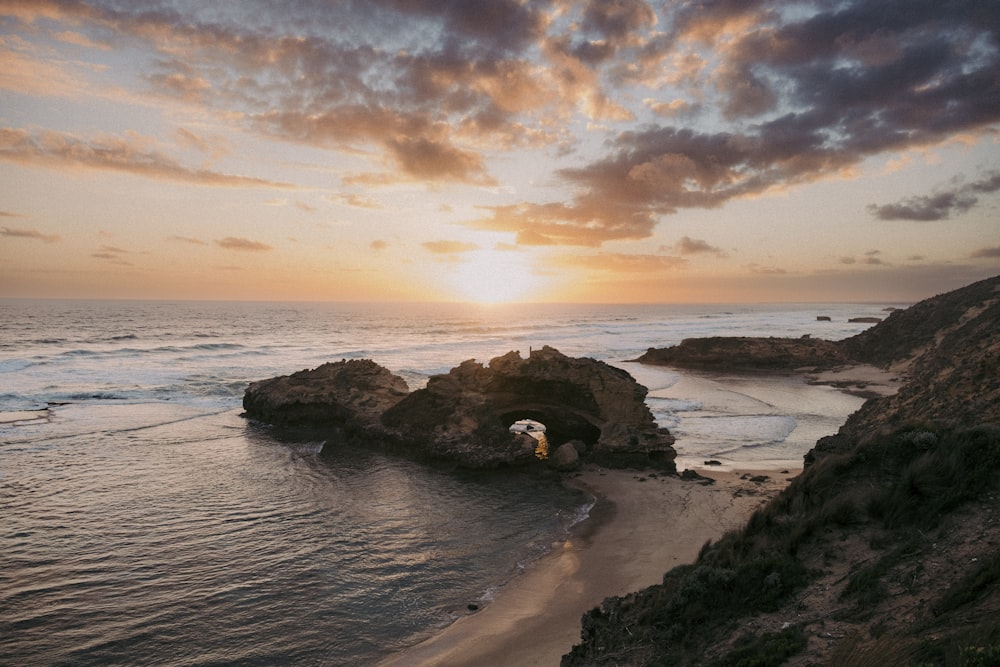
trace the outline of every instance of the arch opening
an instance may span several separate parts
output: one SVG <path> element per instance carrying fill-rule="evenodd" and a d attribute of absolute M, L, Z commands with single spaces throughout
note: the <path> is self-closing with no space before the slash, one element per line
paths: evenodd
<path fill-rule="evenodd" d="M 563 443 L 575 440 L 585 443 L 588 449 L 594 446 L 600 438 L 601 430 L 585 418 L 570 411 L 549 409 L 545 410 L 522 409 L 510 411 L 501 415 L 505 425 L 509 428 L 516 423 L 522 420 L 529 420 L 544 425 L 544 432 L 549 448 L 553 450 Z"/>

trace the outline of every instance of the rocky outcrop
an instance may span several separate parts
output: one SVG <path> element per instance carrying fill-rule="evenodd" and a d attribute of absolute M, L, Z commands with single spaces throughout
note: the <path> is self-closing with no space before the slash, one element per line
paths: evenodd
<path fill-rule="evenodd" d="M 896 311 L 883 323 L 840 344 L 856 358 L 872 363 L 905 369 L 908 380 L 896 394 L 869 401 L 845 423 L 836 435 L 821 439 L 806 458 L 807 465 L 828 453 L 850 450 L 877 438 L 882 434 L 917 424 L 935 427 L 967 427 L 982 423 L 1000 425 L 1000 278 L 981 282 L 958 291 L 926 300 L 906 310 Z M 937 327 L 928 326 L 928 322 L 936 323 Z"/>
<path fill-rule="evenodd" d="M 1000 520 L 1000 296 L 999 276 L 892 313 L 885 321 L 837 346 L 859 361 L 906 367 L 907 381 L 895 395 L 872 399 L 848 419 L 837 435 L 821 440 L 807 458 L 811 464 L 785 491 L 751 517 L 745 528 L 704 547 L 695 563 L 670 570 L 659 585 L 606 602 L 584 615 L 581 642 L 561 661 L 564 667 L 607 664 L 647 665 L 764 664 L 995 664 L 1000 652 Z"/>
<path fill-rule="evenodd" d="M 245 392 L 243 402 L 247 417 L 272 424 L 287 426 L 306 425 L 310 426 L 365 427 L 377 422 L 381 414 L 408 394 L 409 390 L 405 380 L 370 360 L 344 360 L 339 362 L 324 364 L 315 369 L 301 371 L 288 375 L 251 383 Z"/>
<path fill-rule="evenodd" d="M 686 339 L 678 345 L 665 348 L 651 348 L 636 360 L 640 363 L 706 370 L 745 371 L 750 370 L 773 371 L 787 371 L 806 367 L 813 368 L 841 365 L 852 361 L 847 353 L 834 342 L 808 337 L 794 339 L 773 337 L 768 338 L 750 337 L 707 337 L 703 338 Z"/>
<path fill-rule="evenodd" d="M 416 391 L 384 413 L 383 424 L 426 444 L 433 456 L 474 462 L 477 466 L 525 462 L 534 452 L 507 432 L 508 426 L 518 419 L 531 418 L 547 425 L 546 435 L 552 448 L 575 438 L 588 444 L 588 460 L 613 466 L 638 465 L 672 469 L 674 454 L 670 433 L 658 427 L 645 402 L 646 389 L 624 371 L 592 359 L 568 357 L 547 346 L 523 358 L 515 351 L 491 360 L 487 366 L 468 360 L 447 374 L 431 377 L 425 389 Z"/>
<path fill-rule="evenodd" d="M 525 360 L 516 351 L 491 360 L 487 366 L 470 359 L 445 374 L 430 377 L 425 388 L 407 394 L 403 381 L 371 361 L 342 362 L 250 385 L 243 400 L 247 416 L 268 423 L 326 430 L 336 434 L 323 449 L 330 452 L 345 440 L 386 444 L 416 457 L 450 462 L 472 468 L 537 464 L 536 441 L 528 435 L 508 431 L 512 422 L 528 418 L 543 422 L 552 452 L 568 440 L 582 441 L 586 460 L 610 466 L 642 466 L 674 471 L 673 436 L 658 426 L 645 403 L 646 389 L 624 371 L 590 358 L 569 358 L 551 347 L 534 350 Z"/>

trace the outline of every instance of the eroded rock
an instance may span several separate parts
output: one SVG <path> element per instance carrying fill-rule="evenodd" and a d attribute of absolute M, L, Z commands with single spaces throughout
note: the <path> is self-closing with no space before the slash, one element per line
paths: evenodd
<path fill-rule="evenodd" d="M 416 457 L 446 461 L 473 468 L 537 464 L 535 439 L 525 434 L 507 430 L 515 420 L 530 418 L 546 424 L 548 440 L 555 453 L 561 444 L 574 440 L 583 444 L 572 448 L 586 460 L 612 466 L 638 466 L 674 471 L 673 437 L 656 423 L 645 402 L 646 390 L 625 371 L 593 359 L 568 357 L 548 346 L 523 358 L 515 351 L 494 359 L 487 366 L 469 359 L 447 373 L 430 377 L 425 388 L 409 393 L 403 380 L 370 360 L 345 361 L 251 384 L 243 398 L 247 416 L 267 423 L 327 430 L 340 436 L 329 440 L 323 451 L 331 451 L 343 443 L 344 434 L 354 434 L 353 442 L 387 444 Z"/>
<path fill-rule="evenodd" d="M 243 405 L 248 417 L 275 425 L 334 426 L 361 425 L 376 423 L 381 414 L 408 394 L 409 390 L 405 380 L 372 361 L 364 359 L 324 364 L 314 369 L 251 383 L 244 394 Z"/>

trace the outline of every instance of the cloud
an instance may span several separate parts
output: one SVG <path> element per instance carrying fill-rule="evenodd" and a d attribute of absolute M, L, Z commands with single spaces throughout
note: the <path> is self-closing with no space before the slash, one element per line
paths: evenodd
<path fill-rule="evenodd" d="M 556 204 L 524 204 L 496 210 L 494 221 L 472 220 L 469 226 L 521 230 L 532 229 L 559 243 L 588 244 L 648 236 L 659 218 L 686 208 L 716 208 L 731 200 L 762 195 L 769 191 L 840 175 L 869 157 L 939 143 L 959 133 L 975 133 L 1000 121 L 1000 109 L 992 92 L 1000 66 L 999 29 L 978 2 L 952 4 L 904 2 L 873 3 L 861 2 L 804 5 L 809 12 L 776 12 L 765 2 L 706 2 L 681 7 L 669 39 L 657 43 L 672 58 L 686 49 L 715 45 L 719 63 L 692 72 L 691 85 L 709 86 L 705 97 L 733 124 L 726 126 L 653 125 L 619 133 L 610 140 L 606 154 L 586 165 L 562 170 L 557 174 L 578 193 L 571 202 Z M 949 211 L 967 200 L 953 199 L 943 205 Z"/>
<path fill-rule="evenodd" d="M 497 183 L 490 177 L 486 176 L 482 156 L 470 151 L 465 151 L 441 142 L 425 138 L 407 138 L 394 138 L 387 142 L 387 146 L 401 171 L 419 180 L 435 181 L 440 180 L 464 181 L 487 185 Z"/>
<path fill-rule="evenodd" d="M 16 228 L 8 227 L 0 227 L 0 236 L 11 238 L 18 238 L 39 240 L 48 243 L 53 243 L 58 241 L 62 238 L 57 234 L 47 234 L 35 229 Z M 5 217 L 21 217 L 14 214 L 2 212 L 0 216 Z"/>
<path fill-rule="evenodd" d="M 970 258 L 1000 258 L 1000 246 L 993 246 L 991 247 L 984 247 L 976 250 L 970 254 Z"/>
<path fill-rule="evenodd" d="M 374 240 L 370 243 L 370 247 L 372 250 L 379 251 L 386 249 L 389 243 L 384 240 L 378 239 Z"/>
<path fill-rule="evenodd" d="M 52 62 L 39 59 L 29 47 L 15 48 L 10 39 L 0 35 L 0 89 L 13 91 L 23 94 L 51 97 L 78 97 L 87 93 L 86 88 L 82 83 L 78 65 L 62 62 Z"/>
<path fill-rule="evenodd" d="M 96 41 L 81 33 L 67 30 L 54 35 L 58 40 L 69 44 L 104 51 L 110 51 L 112 47 L 108 43 Z"/>
<path fill-rule="evenodd" d="M 223 248 L 230 250 L 253 252 L 263 252 L 273 250 L 272 246 L 268 245 L 264 243 L 240 237 L 226 237 L 221 239 L 215 240 L 215 244 Z"/>
<path fill-rule="evenodd" d="M 428 241 L 421 244 L 425 249 L 434 254 L 443 255 L 454 255 L 474 251 L 479 249 L 478 245 L 473 243 L 449 240 L 438 240 L 434 241 Z"/>
<path fill-rule="evenodd" d="M 201 186 L 251 188 L 288 188 L 292 185 L 249 177 L 233 175 L 202 169 L 195 169 L 184 166 L 154 148 L 155 140 L 132 132 L 127 132 L 119 136 L 107 135 L 91 139 L 81 139 L 70 134 L 53 131 L 35 131 L 13 128 L 0 128 L 0 160 L 31 166 L 38 166 L 53 169 L 101 170 L 128 174 L 156 180 L 165 180 Z"/>
<path fill-rule="evenodd" d="M 384 185 L 408 181 L 492 186 L 491 158 L 498 152 L 527 147 L 603 146 L 553 175 L 571 195 L 507 202 L 468 222 L 469 227 L 513 232 L 523 245 L 551 244 L 596 247 L 608 242 L 648 238 L 662 218 L 690 208 L 713 209 L 732 201 L 841 175 L 871 157 L 932 146 L 960 134 L 975 136 L 1000 122 L 995 83 L 1000 66 L 1000 30 L 990 3 L 968 0 L 941 3 L 906 0 L 803 0 L 792 9 L 773 0 L 706 0 L 684 3 L 487 0 L 373 0 L 369 2 L 275 4 L 252 0 L 237 5 L 192 3 L 182 11 L 157 3 L 65 2 L 7 3 L 0 11 L 27 31 L 45 31 L 89 48 L 127 43 L 145 49 L 146 92 L 220 115 L 266 137 L 369 158 L 376 166 L 344 179 L 346 183 Z M 129 137 L 82 139 L 61 135 L 67 148 L 61 151 L 36 132 L 0 140 L 0 158 L 51 167 L 105 169 L 196 184 L 237 187 L 287 187 L 278 183 L 188 167 L 149 145 L 139 146 Z M 74 64 L 44 60 L 8 46 L 0 86 L 28 94 L 79 93 Z M 876 208 L 875 215 L 920 218 L 959 214 L 985 192 L 972 189 L 934 200 L 918 199 Z M 569 129 L 582 117 L 605 124 L 598 141 L 582 142 Z M 635 121 L 626 132 L 614 123 Z"/>
<path fill-rule="evenodd" d="M 600 253 L 589 255 L 565 255 L 555 260 L 559 265 L 618 273 L 656 273 L 675 270 L 683 267 L 689 262 L 684 258 L 666 255 L 646 254 Z"/>
<path fill-rule="evenodd" d="M 175 135 L 180 146 L 193 149 L 209 156 L 213 161 L 223 157 L 231 152 L 231 148 L 229 143 L 226 139 L 218 137 L 207 138 L 193 132 L 185 128 L 181 127 L 175 131 Z"/>
<path fill-rule="evenodd" d="M 205 241 L 197 238 L 181 236 L 176 235 L 168 237 L 168 241 L 177 242 L 193 245 L 200 245 L 202 246 L 207 245 Z"/>
<path fill-rule="evenodd" d="M 378 202 L 370 198 L 353 193 L 337 195 L 330 198 L 352 207 L 367 209 L 381 209 L 382 205 Z"/>
<path fill-rule="evenodd" d="M 888 220 L 936 221 L 948 219 L 954 214 L 964 213 L 976 206 L 979 202 L 979 195 L 1000 191 L 1000 171 L 993 171 L 976 181 L 931 195 L 910 197 L 896 204 L 876 205 L 869 205 L 868 209 L 877 219 Z"/>
<path fill-rule="evenodd" d="M 117 246 L 107 245 L 102 245 L 97 251 L 91 254 L 91 257 L 105 261 L 111 264 L 122 266 L 133 266 L 133 264 L 125 259 L 124 255 L 134 254 L 131 251 Z"/>
<path fill-rule="evenodd" d="M 719 248 L 711 245 L 705 241 L 684 236 L 675 245 L 677 252 L 682 255 L 705 254 L 711 254 L 722 258 L 727 257 L 727 254 Z"/>
<path fill-rule="evenodd" d="M 745 265 L 745 268 L 752 273 L 763 275 L 784 275 L 788 274 L 788 271 L 779 267 L 770 267 L 762 266 L 756 263 L 752 263 Z"/>
<path fill-rule="evenodd" d="M 641 239 L 650 235 L 656 221 L 648 213 L 631 209 L 628 205 L 620 202 L 599 202 L 587 200 L 579 202 L 575 205 L 562 203 L 505 205 L 493 207 L 481 207 L 492 215 L 465 223 L 473 228 L 517 233 L 517 243 L 524 245 L 568 245 L 597 247 L 607 241 Z"/>

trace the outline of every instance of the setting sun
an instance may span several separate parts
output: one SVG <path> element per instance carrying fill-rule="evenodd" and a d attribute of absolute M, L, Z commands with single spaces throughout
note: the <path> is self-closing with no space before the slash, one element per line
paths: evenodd
<path fill-rule="evenodd" d="M 542 281 L 531 264 L 530 258 L 523 253 L 507 252 L 495 250 L 478 250 L 464 255 L 460 261 L 449 267 L 446 273 L 448 290 L 461 299 L 481 303 L 502 303 L 535 300 Z"/>

